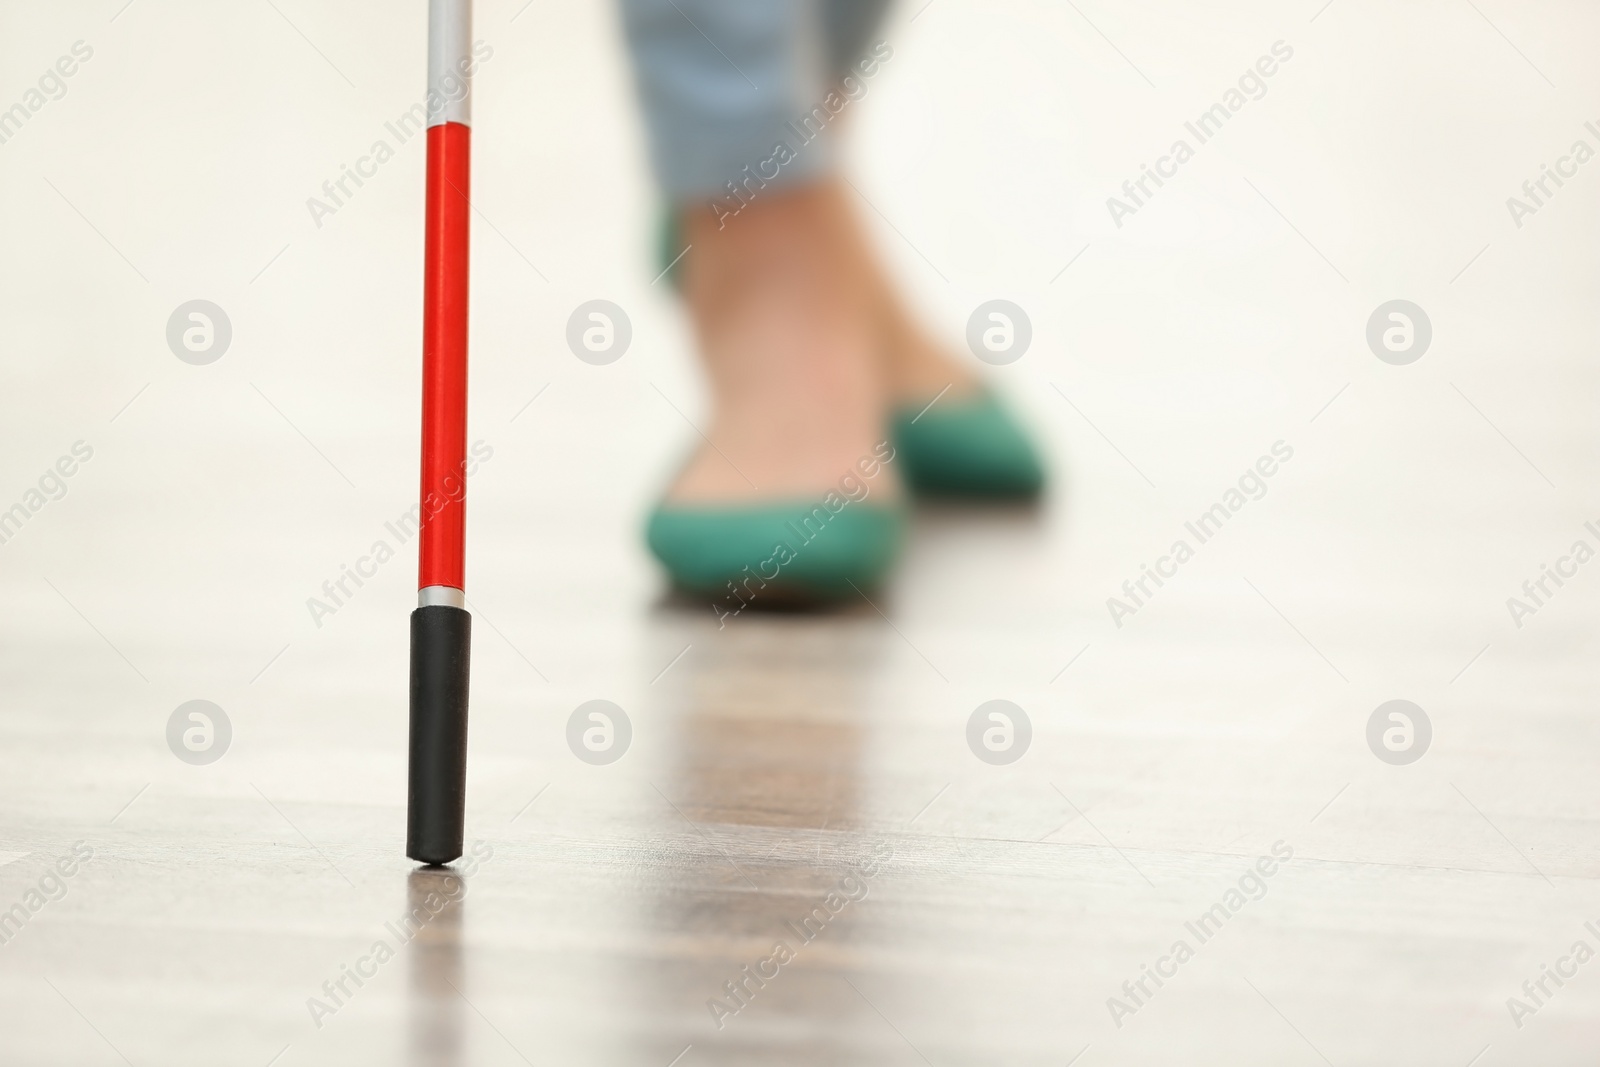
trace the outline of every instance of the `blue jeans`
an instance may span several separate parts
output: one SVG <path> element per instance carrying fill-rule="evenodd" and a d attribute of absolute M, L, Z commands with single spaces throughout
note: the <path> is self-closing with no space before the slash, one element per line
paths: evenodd
<path fill-rule="evenodd" d="M 621 0 L 624 23 L 649 137 L 653 168 L 665 195 L 675 203 L 732 197 L 740 189 L 812 182 L 834 167 L 833 126 L 840 112 L 861 95 L 892 48 L 868 45 L 890 0 Z"/>

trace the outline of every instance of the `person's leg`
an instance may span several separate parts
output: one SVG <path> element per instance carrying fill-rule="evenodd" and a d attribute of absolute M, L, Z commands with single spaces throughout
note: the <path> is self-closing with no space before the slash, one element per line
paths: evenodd
<path fill-rule="evenodd" d="M 942 393 L 950 399 L 972 394 L 978 387 L 977 379 L 939 346 L 913 318 L 883 268 L 859 221 L 850 228 L 853 255 L 858 259 L 871 283 L 881 336 L 880 353 L 885 362 L 885 376 L 891 400 L 897 404 L 924 404 Z M 884 42 L 875 39 L 893 0 L 823 0 L 824 33 L 833 83 L 858 92 L 871 82 L 859 64 Z"/>
<path fill-rule="evenodd" d="M 851 223 L 846 232 L 851 257 L 869 288 L 879 353 L 889 402 L 895 406 L 914 405 L 920 407 L 938 397 L 953 399 L 972 395 L 981 388 L 976 376 L 953 357 L 915 320 L 884 268 L 876 250 L 871 245 L 857 210 L 851 212 Z M 844 207 L 853 209 L 855 205 L 847 202 Z"/>
<path fill-rule="evenodd" d="M 892 47 L 870 43 L 886 0 L 622 0 L 658 180 L 679 223 L 679 272 L 713 390 L 714 408 L 707 440 L 668 493 L 668 503 L 735 505 L 748 501 L 816 499 L 884 441 L 893 412 L 894 441 L 906 443 L 906 459 L 881 475 L 878 501 L 895 496 L 902 467 L 917 489 L 974 495 L 1032 493 L 1041 481 L 1036 459 L 1024 435 L 972 375 L 929 338 L 908 313 L 869 247 L 852 191 L 836 174 L 836 139 L 870 75 L 892 55 Z M 938 411 L 918 414 L 938 397 Z"/>
<path fill-rule="evenodd" d="M 736 222 L 720 229 L 711 212 L 687 211 L 685 237 L 692 250 L 684 261 L 683 288 L 712 386 L 714 404 L 708 446 L 700 448 L 669 493 L 673 500 L 806 499 L 830 489 L 885 437 L 885 387 L 873 331 L 870 284 L 850 252 L 838 190 L 831 182 L 817 182 L 763 193 L 742 211 Z M 878 488 L 892 496 L 893 473 L 885 473 Z"/>
<path fill-rule="evenodd" d="M 876 314 L 841 195 L 829 177 L 834 166 L 833 115 L 818 111 L 832 88 L 827 31 L 819 0 L 625 0 L 623 7 L 658 179 L 679 216 L 686 253 L 678 270 L 714 398 L 707 443 L 695 454 L 668 494 L 675 503 L 808 498 L 824 493 L 885 438 L 887 401 L 874 326 Z M 877 488 L 892 496 L 894 476 L 887 471 Z"/>
<path fill-rule="evenodd" d="M 917 321 L 879 263 L 862 226 L 854 224 L 844 228 L 858 272 L 868 283 L 887 395 L 893 409 L 891 438 L 899 452 L 902 479 L 915 493 L 977 499 L 1013 499 L 1035 495 L 1043 483 L 1043 471 L 1029 439 L 996 396 Z M 892 50 L 885 42 L 872 40 L 890 0 L 824 0 L 825 30 L 833 79 L 849 98 L 865 94 L 868 76 Z"/>

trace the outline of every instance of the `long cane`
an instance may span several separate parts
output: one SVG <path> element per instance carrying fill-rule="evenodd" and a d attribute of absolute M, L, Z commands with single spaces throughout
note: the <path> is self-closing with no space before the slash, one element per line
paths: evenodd
<path fill-rule="evenodd" d="M 419 579 L 418 606 L 411 616 L 410 723 L 407 856 L 427 864 L 444 864 L 459 858 L 463 847 L 471 620 L 464 596 L 465 464 L 466 458 L 470 112 L 467 82 L 470 70 L 471 0 L 430 0 L 426 199 Z"/>

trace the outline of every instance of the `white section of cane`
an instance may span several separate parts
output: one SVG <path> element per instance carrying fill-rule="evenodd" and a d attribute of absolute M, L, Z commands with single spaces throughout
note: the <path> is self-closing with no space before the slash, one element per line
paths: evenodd
<path fill-rule="evenodd" d="M 470 126 L 470 72 L 475 65 L 471 52 L 471 0 L 429 0 L 428 75 L 428 126 L 452 122 Z"/>

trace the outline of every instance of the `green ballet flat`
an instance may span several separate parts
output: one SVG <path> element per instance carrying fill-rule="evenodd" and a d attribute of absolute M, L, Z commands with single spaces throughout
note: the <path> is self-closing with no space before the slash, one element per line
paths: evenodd
<path fill-rule="evenodd" d="M 912 492 L 929 496 L 1005 499 L 1032 498 L 1040 492 L 1046 480 L 1042 464 L 1024 429 L 992 392 L 985 390 L 972 396 L 940 401 L 925 409 L 907 406 L 896 411 L 892 421 L 898 468 Z"/>
<path fill-rule="evenodd" d="M 677 586 L 687 591 L 715 596 L 719 616 L 748 606 L 774 606 L 851 598 L 880 582 L 896 558 L 904 536 L 905 516 L 900 506 L 849 501 L 831 492 L 824 503 L 791 502 L 740 506 L 714 506 L 662 503 L 651 513 L 647 526 L 647 543 Z"/>

